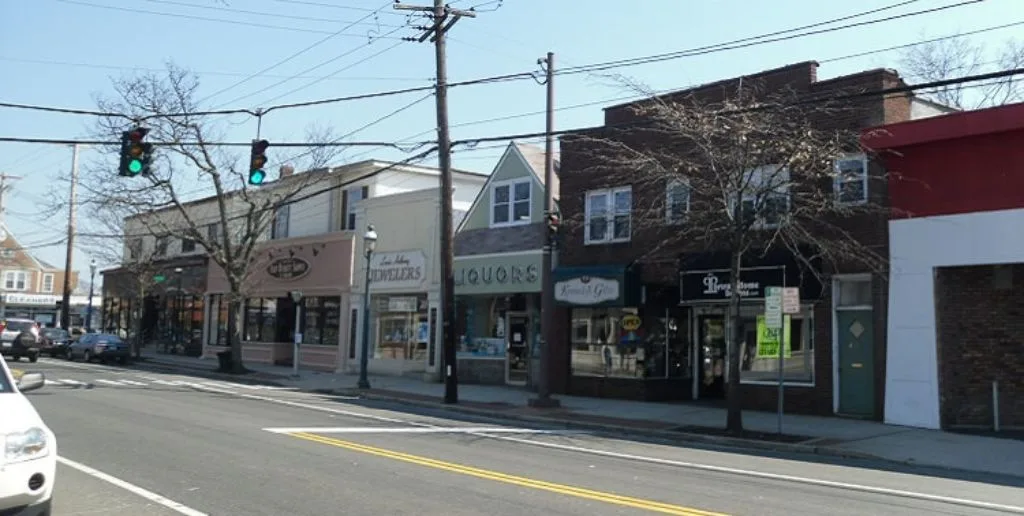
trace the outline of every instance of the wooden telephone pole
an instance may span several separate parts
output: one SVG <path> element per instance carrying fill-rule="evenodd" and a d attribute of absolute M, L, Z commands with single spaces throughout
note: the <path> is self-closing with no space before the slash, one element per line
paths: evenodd
<path fill-rule="evenodd" d="M 445 34 L 462 17 L 475 18 L 476 12 L 454 9 L 446 6 L 443 0 L 434 0 L 433 6 L 404 5 L 396 1 L 395 9 L 430 13 L 432 23 L 416 41 L 421 42 L 431 39 L 435 47 L 436 71 L 436 83 L 435 87 L 441 194 L 441 208 L 440 249 L 442 289 L 443 372 L 445 388 L 444 403 L 458 403 L 456 344 L 454 323 L 455 311 L 453 264 L 453 225 L 451 147 L 448 119 L 446 53 Z"/>

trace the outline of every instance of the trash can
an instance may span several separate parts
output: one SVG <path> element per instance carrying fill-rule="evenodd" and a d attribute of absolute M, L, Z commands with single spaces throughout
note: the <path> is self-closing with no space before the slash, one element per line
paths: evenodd
<path fill-rule="evenodd" d="M 223 372 L 227 372 L 232 371 L 233 367 L 231 352 L 230 350 L 225 350 L 217 353 L 218 363 L 218 369 Z"/>

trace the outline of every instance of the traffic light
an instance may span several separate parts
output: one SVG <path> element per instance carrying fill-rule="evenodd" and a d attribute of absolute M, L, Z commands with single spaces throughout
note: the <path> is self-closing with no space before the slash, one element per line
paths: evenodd
<path fill-rule="evenodd" d="M 267 158 L 265 154 L 266 149 L 271 144 L 266 140 L 253 140 L 251 148 L 251 154 L 248 179 L 248 184 L 253 185 L 262 185 L 266 178 L 266 173 L 264 169 L 267 162 Z"/>
<path fill-rule="evenodd" d="M 152 158 L 152 144 L 143 141 L 145 136 L 150 130 L 142 127 L 136 127 L 128 131 L 122 132 L 122 138 L 121 157 L 119 171 L 120 176 L 134 177 L 140 175 L 148 175 L 150 165 Z"/>
<path fill-rule="evenodd" d="M 560 223 L 559 214 L 552 212 L 548 212 L 546 215 L 546 219 L 547 231 L 549 242 L 554 243 L 556 240 L 558 235 Z"/>

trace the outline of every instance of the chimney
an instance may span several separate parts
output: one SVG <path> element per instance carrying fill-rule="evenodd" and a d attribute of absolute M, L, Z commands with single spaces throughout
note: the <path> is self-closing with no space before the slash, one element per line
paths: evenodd
<path fill-rule="evenodd" d="M 294 174 L 294 167 L 290 165 L 284 165 L 279 168 L 279 177 L 282 178 L 290 176 Z"/>

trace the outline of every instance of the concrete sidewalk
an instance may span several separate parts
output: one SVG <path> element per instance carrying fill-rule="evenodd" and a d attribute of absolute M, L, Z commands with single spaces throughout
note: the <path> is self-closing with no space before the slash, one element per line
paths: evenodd
<path fill-rule="evenodd" d="M 744 411 L 744 426 L 750 435 L 743 439 L 723 436 L 726 409 L 691 403 L 657 403 L 558 395 L 562 407 L 555 409 L 537 409 L 527 406 L 534 393 L 521 388 L 501 386 L 460 385 L 458 405 L 443 404 L 444 385 L 411 378 L 387 376 L 370 377 L 372 389 L 365 391 L 356 390 L 356 376 L 300 369 L 299 378 L 291 377 L 291 368 L 259 364 L 246 364 L 253 373 L 243 376 L 216 374 L 216 360 L 144 352 L 145 363 L 200 375 L 277 384 L 314 392 L 354 395 L 367 399 L 387 400 L 484 416 L 632 434 L 642 433 L 654 437 L 749 447 L 887 460 L 895 462 L 1024 477 L 1024 441 L 887 425 L 877 422 L 828 417 L 785 415 L 783 422 L 784 439 L 777 435 L 777 415 L 773 412 Z"/>

